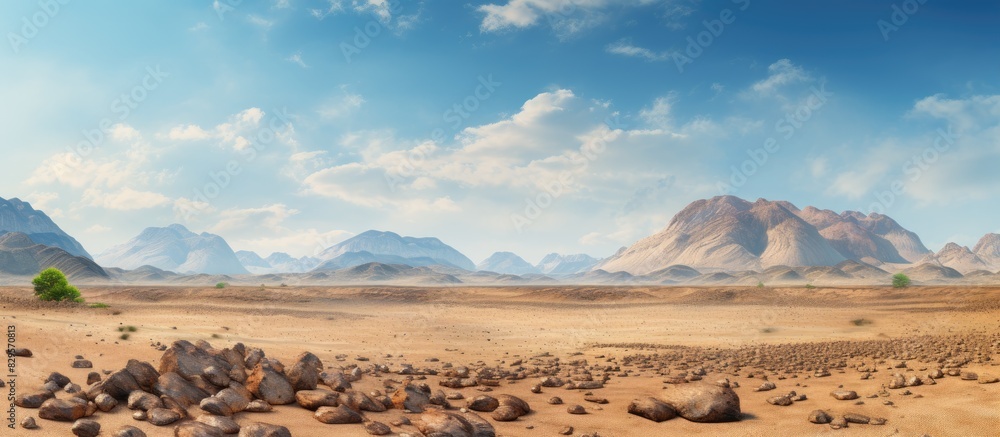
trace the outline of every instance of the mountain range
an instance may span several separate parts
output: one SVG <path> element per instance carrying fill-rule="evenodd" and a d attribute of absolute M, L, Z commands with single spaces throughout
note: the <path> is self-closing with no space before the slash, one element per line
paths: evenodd
<path fill-rule="evenodd" d="M 249 274 L 226 241 L 222 237 L 208 233 L 195 234 L 182 225 L 174 224 L 164 228 L 153 227 L 147 228 L 134 238 L 123 244 L 113 247 L 98 255 L 96 260 L 101 266 L 114 267 L 130 270 L 145 266 L 151 266 L 160 269 L 180 273 L 224 274 L 228 275 Z"/>
<path fill-rule="evenodd" d="M 12 232 L 23 233 L 36 243 L 60 248 L 72 255 L 91 259 L 92 257 L 77 240 L 67 234 L 44 213 L 36 210 L 28 203 L 16 198 L 8 200 L 0 198 L 0 235 Z"/>
<path fill-rule="evenodd" d="M 197 234 L 180 225 L 148 228 L 129 241 L 99 254 L 93 262 L 84 248 L 42 212 L 17 199 L 0 200 L 0 276 L 25 277 L 51 265 L 65 271 L 71 278 L 98 281 L 195 284 L 207 281 L 260 283 L 265 282 L 334 284 L 338 283 L 503 284 L 550 284 L 555 282 L 589 284 L 719 284 L 886 283 L 892 273 L 903 271 L 920 282 L 1000 283 L 1000 234 L 985 234 L 973 248 L 948 243 L 936 253 L 927 249 L 916 234 L 886 215 L 853 211 L 836 212 L 808 206 L 801 209 L 789 202 L 761 199 L 751 202 L 730 195 L 695 201 L 676 214 L 663 229 L 602 260 L 581 254 L 572 255 L 548 254 L 534 266 L 513 252 L 497 252 L 476 265 L 459 251 L 436 238 L 416 238 L 383 231 L 369 230 L 324 250 L 315 257 L 295 257 L 278 251 L 265 258 L 251 251 L 235 252 L 221 236 L 208 233 Z"/>

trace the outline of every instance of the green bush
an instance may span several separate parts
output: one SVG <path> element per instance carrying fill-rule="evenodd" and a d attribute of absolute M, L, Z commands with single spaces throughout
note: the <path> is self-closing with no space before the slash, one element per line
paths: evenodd
<path fill-rule="evenodd" d="M 218 282 L 215 287 L 218 289 L 222 289 L 229 285 L 223 282 Z"/>
<path fill-rule="evenodd" d="M 806 284 L 805 287 L 807 289 L 815 289 L 816 287 L 811 284 Z"/>
<path fill-rule="evenodd" d="M 765 286 L 766 285 L 762 282 L 758 282 L 757 287 L 758 288 L 764 288 Z"/>
<path fill-rule="evenodd" d="M 94 303 L 89 305 L 90 308 L 95 308 L 99 309 L 108 308 L 110 307 L 110 305 L 103 303 Z"/>
<path fill-rule="evenodd" d="M 69 300 L 77 302 L 83 302 L 79 290 L 75 287 L 69 284 L 65 275 L 59 270 L 55 268 L 48 268 L 40 273 L 32 282 L 34 286 L 35 294 L 39 299 L 47 301 L 58 301 Z"/>
<path fill-rule="evenodd" d="M 892 280 L 892 284 L 894 288 L 904 288 L 908 287 L 911 283 L 910 278 L 906 275 L 902 273 L 897 273 L 899 274 L 894 275 Z"/>

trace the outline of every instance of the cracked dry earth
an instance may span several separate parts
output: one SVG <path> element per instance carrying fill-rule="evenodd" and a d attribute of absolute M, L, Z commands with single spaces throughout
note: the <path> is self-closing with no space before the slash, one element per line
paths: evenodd
<path fill-rule="evenodd" d="M 29 288 L 0 288 L 3 324 L 16 327 L 16 346 L 31 350 L 17 360 L 18 424 L 30 417 L 37 429 L 16 428 L 13 435 L 74 435 L 91 435 L 99 425 L 101 436 L 248 435 L 345 436 L 389 435 L 612 436 L 696 435 L 824 435 L 901 436 L 1000 435 L 1000 289 L 985 287 L 842 288 L 518 287 L 420 288 L 392 287 L 217 288 L 149 287 L 94 287 L 82 289 L 86 301 L 107 303 L 108 309 L 36 302 Z"/>

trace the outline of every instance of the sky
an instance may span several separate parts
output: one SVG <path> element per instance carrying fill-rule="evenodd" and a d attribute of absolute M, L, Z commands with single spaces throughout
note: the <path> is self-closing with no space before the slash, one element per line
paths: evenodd
<path fill-rule="evenodd" d="M 1000 112 L 1000 3 L 938 0 L 816 2 L 740 0 L 482 0 L 478 1 L 330 0 L 95 2 L 43 0 L 0 3 L 2 81 L 0 197 L 26 200 L 49 215 L 94 254 L 134 237 L 144 228 L 180 223 L 197 232 L 219 233 L 236 249 L 307 256 L 368 229 L 439 238 L 478 262 L 496 251 L 513 251 L 534 264 L 550 251 L 605 257 L 665 227 L 671 217 L 692 201 L 724 194 L 791 201 L 798 206 L 885 213 L 919 235 L 934 251 L 950 241 L 972 246 L 984 233 L 1000 231 Z"/>

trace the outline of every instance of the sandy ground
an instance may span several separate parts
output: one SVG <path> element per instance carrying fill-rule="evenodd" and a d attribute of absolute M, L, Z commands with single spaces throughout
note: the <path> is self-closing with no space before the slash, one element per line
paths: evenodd
<path fill-rule="evenodd" d="M 590 363 L 619 363 L 625 356 L 657 353 L 675 345 L 727 349 L 769 344 L 880 340 L 906 342 L 917 336 L 992 336 L 981 355 L 992 360 L 968 365 L 965 370 L 999 375 L 1000 288 L 960 287 L 774 289 L 770 288 L 560 287 L 405 288 L 387 287 L 224 288 L 120 287 L 83 288 L 86 301 L 111 305 L 101 309 L 37 303 L 28 288 L 0 288 L 0 313 L 4 325 L 16 327 L 16 346 L 32 349 L 34 357 L 17 359 L 17 391 L 36 390 L 49 372 L 59 371 L 82 385 L 90 369 L 70 369 L 75 354 L 92 360 L 97 371 L 121 369 L 131 357 L 157 364 L 161 354 L 153 344 L 203 339 L 220 348 L 240 342 L 260 348 L 287 363 L 304 350 L 315 353 L 329 366 L 412 363 L 416 367 L 439 368 L 444 361 L 463 366 L 481 361 L 499 367 L 546 352 L 566 360 L 586 358 Z M 625 412 L 630 400 L 671 390 L 661 374 L 637 368 L 627 377 L 615 377 L 594 393 L 611 401 L 603 406 L 583 401 L 584 391 L 548 387 L 540 394 L 531 394 L 532 379 L 503 384 L 490 394 L 509 393 L 527 400 L 535 412 L 514 422 L 493 422 L 500 436 L 554 436 L 568 424 L 575 428 L 573 435 L 598 433 L 602 436 L 721 435 L 979 436 L 1000 435 L 1000 384 L 980 384 L 948 376 L 935 385 L 909 388 L 911 396 L 892 389 L 888 397 L 866 398 L 886 385 L 897 360 L 875 361 L 857 355 L 846 369 L 832 369 L 831 377 L 813 378 L 808 371 L 778 379 L 775 372 L 745 368 L 735 374 L 707 374 L 707 382 L 723 378 L 738 382 L 744 421 L 721 424 L 698 424 L 679 418 L 657 424 Z M 285 425 L 297 436 L 367 436 L 360 425 L 324 425 L 313 419 L 310 412 L 296 407 L 281 407 L 270 413 L 239 413 L 235 419 L 242 423 L 257 421 Z M 837 414 L 854 412 L 888 419 L 886 426 L 854 425 L 840 431 L 807 422 L 808 413 L 818 408 Z M 173 436 L 173 426 L 160 428 L 132 420 L 129 409 L 122 408 L 95 415 L 107 435 L 125 423 L 137 426 L 151 436 Z M 2 429 L 2 435 L 69 435 L 69 424 L 40 420 L 40 431 Z M 771 406 L 765 399 L 793 390 L 809 399 L 786 407 Z M 839 386 L 859 392 L 863 404 L 836 400 L 828 394 Z M 397 374 L 365 378 L 354 386 L 367 390 L 382 388 L 383 379 L 402 380 Z M 550 396 L 587 407 L 588 415 L 568 415 L 565 405 L 547 405 Z M 750 373 L 769 374 L 779 388 L 770 392 L 753 392 L 763 381 Z M 863 380 L 853 367 L 864 361 L 879 368 L 872 380 Z M 403 414 L 399 409 L 365 416 L 386 423 Z M 909 366 L 917 371 L 938 367 L 910 357 Z M 136 326 L 129 340 L 118 339 L 120 326 Z M 475 387 L 460 390 L 468 399 L 481 394 Z M 18 418 L 38 413 L 34 410 L 17 409 Z M 406 426 L 392 430 L 416 434 L 415 427 Z M 426 381 L 437 389 L 437 376 Z"/>

